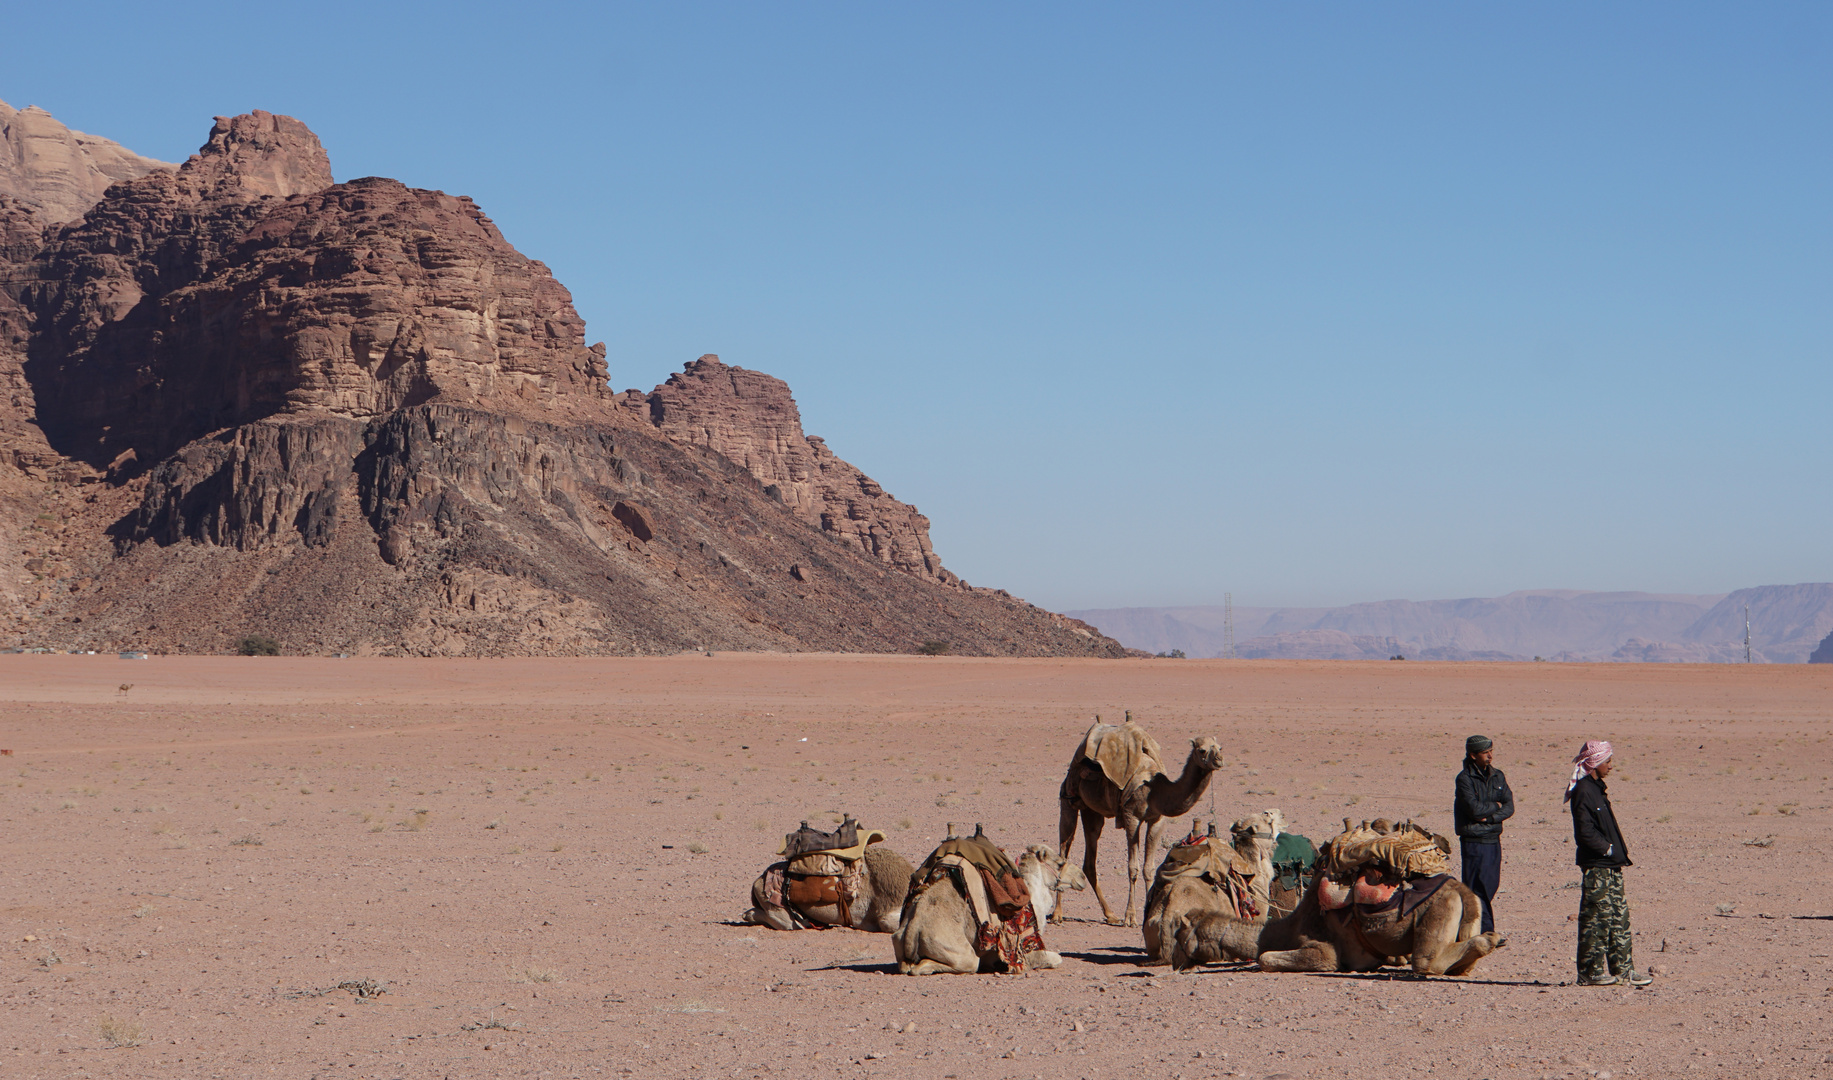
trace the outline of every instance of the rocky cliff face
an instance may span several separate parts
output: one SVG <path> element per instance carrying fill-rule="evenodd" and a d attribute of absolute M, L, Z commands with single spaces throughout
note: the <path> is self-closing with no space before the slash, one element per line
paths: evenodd
<path fill-rule="evenodd" d="M 227 183 L 228 201 L 193 201 L 187 174 L 205 157 L 188 162 L 173 184 L 151 176 L 101 204 L 84 225 L 61 236 L 35 263 L 39 285 L 27 299 L 41 326 L 32 359 L 43 427 L 63 453 L 101 466 L 126 456 L 154 461 L 203 433 L 277 414 L 319 412 L 364 419 L 427 401 L 486 403 L 499 411 L 548 413 L 603 398 L 603 349 L 584 346 L 584 327 L 566 291 L 541 265 L 518 254 L 470 201 L 372 178 L 279 200 L 271 196 L 247 205 L 246 190 Z M 163 248 L 147 243 L 143 222 L 165 222 L 202 208 L 223 230 L 173 265 L 162 265 Z"/>
<path fill-rule="evenodd" d="M 659 429 L 677 441 L 704 446 L 746 467 L 772 495 L 826 534 L 895 569 L 953 586 L 959 580 L 943 568 L 930 545 L 928 518 L 889 495 L 875 481 L 831 452 L 821 438 L 805 436 L 788 384 L 764 374 L 722 364 L 714 354 L 692 362 L 647 397 L 650 416 Z"/>
<path fill-rule="evenodd" d="M 663 652 L 694 648 L 906 651 L 931 640 L 974 654 L 1123 655 L 1121 647 L 1086 626 L 991 590 L 967 588 L 935 560 L 924 519 L 804 433 L 784 383 L 704 357 L 650 395 L 606 393 L 603 346 L 588 346 L 569 294 L 542 265 L 519 254 L 471 201 L 375 178 L 335 185 L 319 141 L 297 120 L 257 113 L 217 122 L 206 145 L 180 168 L 115 185 L 81 222 L 40 234 L 24 216 L 0 217 L 0 251 L 15 267 L 0 310 L 0 373 L 12 395 L 0 402 L 0 433 L 15 431 L 21 448 L 0 471 L 0 505 L 23 563 L 3 582 L 19 619 L 0 640 L 74 647 L 223 651 L 242 633 L 267 633 L 295 652 L 458 654 Z"/>
<path fill-rule="evenodd" d="M 1808 663 L 1826 663 L 1833 664 L 1833 632 L 1829 632 L 1826 638 L 1822 640 L 1818 646 L 1809 657 Z"/>
<path fill-rule="evenodd" d="M 100 199 L 110 184 L 173 168 L 170 164 L 138 155 L 111 141 L 69 129 L 45 111 L 34 106 L 19 111 L 0 100 L 0 197 L 15 199 L 43 223 L 73 221 Z"/>

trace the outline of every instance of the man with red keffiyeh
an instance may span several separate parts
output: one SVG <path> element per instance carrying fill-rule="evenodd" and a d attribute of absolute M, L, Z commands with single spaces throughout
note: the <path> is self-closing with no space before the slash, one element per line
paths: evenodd
<path fill-rule="evenodd" d="M 1575 766 L 1564 798 L 1571 804 L 1577 865 L 1584 870 L 1578 924 L 1578 984 L 1586 986 L 1624 985 L 1647 986 L 1654 980 L 1634 968 L 1628 906 L 1623 889 L 1622 867 L 1633 865 L 1617 824 L 1604 781 L 1614 767 L 1614 750 L 1608 741 L 1592 740 L 1585 742 L 1573 760 Z"/>

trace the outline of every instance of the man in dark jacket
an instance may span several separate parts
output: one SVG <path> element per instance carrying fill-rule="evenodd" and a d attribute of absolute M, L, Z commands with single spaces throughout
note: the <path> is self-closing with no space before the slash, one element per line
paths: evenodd
<path fill-rule="evenodd" d="M 1455 781 L 1454 826 L 1460 841 L 1463 883 L 1479 896 L 1482 904 L 1481 931 L 1494 931 L 1492 901 L 1498 887 L 1501 861 L 1500 842 L 1504 821 L 1514 814 L 1514 801 L 1504 773 L 1493 766 L 1493 742 L 1483 735 L 1471 735 L 1466 742 L 1466 760 Z"/>
<path fill-rule="evenodd" d="M 1576 863 L 1583 871 L 1578 930 L 1577 965 L 1580 985 L 1648 985 L 1652 979 L 1634 969 L 1628 905 L 1624 894 L 1622 868 L 1633 865 L 1615 819 L 1604 782 L 1614 766 L 1613 749 L 1608 741 L 1587 741 L 1574 760 L 1575 767 L 1566 795 L 1572 813 Z"/>

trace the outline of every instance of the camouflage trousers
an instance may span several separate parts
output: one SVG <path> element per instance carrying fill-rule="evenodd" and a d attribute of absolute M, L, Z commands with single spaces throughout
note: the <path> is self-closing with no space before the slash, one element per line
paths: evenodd
<path fill-rule="evenodd" d="M 1633 969 L 1632 946 L 1628 904 L 1625 898 L 1621 868 L 1584 869 L 1578 925 L 1577 966 L 1580 977 L 1598 979 L 1611 975 L 1626 975 Z"/>

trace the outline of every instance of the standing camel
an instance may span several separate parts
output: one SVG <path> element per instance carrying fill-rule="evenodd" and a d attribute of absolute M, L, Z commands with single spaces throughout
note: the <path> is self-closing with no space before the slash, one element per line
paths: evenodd
<path fill-rule="evenodd" d="M 1060 790 L 1059 848 L 1066 859 L 1073 843 L 1079 815 L 1085 840 L 1084 873 L 1110 925 L 1121 925 L 1102 893 L 1096 877 L 1097 844 L 1107 818 L 1114 818 L 1127 839 L 1128 894 L 1123 925 L 1138 926 L 1135 895 L 1147 852 L 1156 852 L 1164 818 L 1175 818 L 1189 811 L 1203 795 L 1213 773 L 1224 763 L 1221 747 L 1213 737 L 1194 738 L 1180 777 L 1167 776 L 1159 746 L 1128 714 L 1124 725 L 1105 725 L 1097 722 L 1080 741 Z M 1060 905 L 1051 920 L 1062 922 Z"/>

